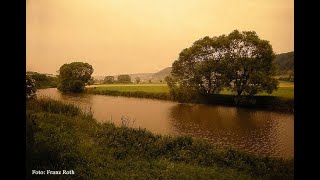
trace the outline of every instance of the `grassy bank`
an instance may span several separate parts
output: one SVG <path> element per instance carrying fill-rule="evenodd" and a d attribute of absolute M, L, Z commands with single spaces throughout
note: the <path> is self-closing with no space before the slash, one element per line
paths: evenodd
<path fill-rule="evenodd" d="M 164 100 L 173 100 L 169 93 L 169 87 L 165 84 L 120 84 L 100 85 L 93 87 L 86 87 L 86 93 L 103 95 L 132 97 L 145 98 L 157 99 Z M 288 82 L 280 81 L 280 85 L 277 91 L 275 91 L 271 94 L 263 93 L 258 94 L 255 98 L 257 102 L 253 105 L 241 105 L 242 107 L 253 108 L 265 109 L 279 111 L 293 112 L 294 108 L 294 83 Z M 192 103 L 202 103 L 219 105 L 234 106 L 234 100 L 235 96 L 229 91 L 225 90 L 219 94 L 208 97 L 199 97 L 193 98 Z"/>
<path fill-rule="evenodd" d="M 155 99 L 166 100 L 170 100 L 170 96 L 169 93 L 159 93 L 140 91 L 125 91 L 109 90 L 97 89 L 93 88 L 89 88 L 85 91 L 86 93 L 102 95 L 118 96 L 133 97 L 144 98 Z"/>
<path fill-rule="evenodd" d="M 138 92 L 155 93 L 153 94 L 160 93 L 169 93 L 169 87 L 164 83 L 147 83 L 139 84 L 133 83 L 131 84 L 107 84 L 88 86 L 87 88 L 90 92 L 94 92 L 101 91 L 99 92 L 107 91 L 111 92 L 115 91 L 122 92 Z M 257 96 L 272 96 L 282 98 L 294 99 L 294 82 L 280 81 L 279 87 L 277 91 L 275 91 L 271 94 L 263 93 L 258 94 Z M 229 90 L 225 90 L 220 93 L 221 94 L 226 95 L 230 95 L 232 94 Z"/>
<path fill-rule="evenodd" d="M 253 179 L 281 177 L 282 178 L 293 179 L 293 161 L 256 156 L 233 150 L 221 150 L 207 143 L 194 140 L 189 137 L 174 137 L 155 135 L 143 129 L 134 129 L 126 127 L 117 127 L 113 124 L 107 123 L 102 124 L 98 123 L 93 119 L 91 114 L 85 113 L 73 105 L 67 105 L 60 102 L 47 99 L 40 99 L 27 102 L 27 112 L 26 116 L 27 132 L 27 174 L 31 174 L 31 169 L 42 170 L 46 169 L 55 170 L 75 170 L 75 175 L 63 176 L 63 179 L 130 179 L 233 179 Z"/>

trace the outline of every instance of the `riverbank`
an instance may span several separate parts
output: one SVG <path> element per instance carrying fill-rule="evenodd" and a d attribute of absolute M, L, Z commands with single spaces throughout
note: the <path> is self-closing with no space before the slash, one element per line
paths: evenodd
<path fill-rule="evenodd" d="M 254 104 L 244 103 L 236 105 L 234 101 L 235 96 L 228 91 L 223 91 L 219 94 L 210 96 L 200 96 L 194 97 L 192 101 L 187 101 L 183 103 L 193 103 L 215 105 L 233 106 L 237 106 L 246 108 L 250 108 L 262 110 L 266 110 L 286 112 L 294 113 L 294 87 L 293 83 L 281 82 L 279 89 L 270 95 L 265 93 L 261 93 L 254 97 L 256 102 Z M 103 95 L 132 97 L 154 99 L 174 101 L 177 101 L 170 95 L 168 87 L 164 84 L 121 84 L 110 85 L 105 85 L 93 86 L 86 87 L 85 92 L 91 94 Z"/>
<path fill-rule="evenodd" d="M 155 178 L 172 179 L 209 179 L 245 179 L 274 178 L 276 177 L 293 179 L 293 160 L 286 160 L 257 156 L 233 150 L 225 150 L 219 149 L 207 143 L 196 140 L 186 136 L 175 137 L 155 135 L 143 129 L 133 129 L 125 126 L 117 127 L 114 124 L 108 123 L 101 124 L 96 121 L 89 112 L 84 112 L 75 106 L 71 105 L 67 105 L 60 102 L 46 99 L 40 99 L 27 102 L 27 151 L 28 173 L 33 169 L 69 169 L 74 170 L 75 175 L 63 176 L 66 178 L 97 179 L 104 179 L 109 178 L 118 179 L 137 178 L 141 177 L 155 179 Z"/>

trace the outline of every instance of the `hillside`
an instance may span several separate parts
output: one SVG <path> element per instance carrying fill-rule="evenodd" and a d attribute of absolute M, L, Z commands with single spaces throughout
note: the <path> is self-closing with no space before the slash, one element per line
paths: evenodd
<path fill-rule="evenodd" d="M 163 81 L 166 76 L 170 75 L 172 68 L 170 67 L 168 67 L 158 72 L 154 73 L 144 73 L 128 74 L 131 78 L 131 79 L 134 83 L 136 77 L 139 77 L 142 83 L 143 82 L 148 82 L 150 79 L 153 82 L 160 82 L 161 79 Z M 104 76 L 94 76 L 94 79 L 97 80 L 102 80 L 106 77 Z M 120 75 L 114 75 L 115 79 L 118 79 L 116 78 Z"/>
<path fill-rule="evenodd" d="M 150 78 L 151 80 L 152 76 L 154 73 L 138 73 L 136 74 L 129 74 L 130 78 L 131 76 L 131 81 L 135 82 L 135 80 L 138 76 L 140 78 L 141 82 L 148 82 Z M 116 74 L 115 79 L 117 79 L 118 75 L 117 76 Z"/>
<path fill-rule="evenodd" d="M 162 80 L 163 81 L 166 76 L 170 75 L 171 71 L 172 71 L 172 67 L 168 67 L 164 69 L 154 74 L 153 73 L 152 80 L 153 81 L 158 81 Z"/>
<path fill-rule="evenodd" d="M 275 63 L 278 67 L 278 71 L 279 75 L 282 75 L 289 74 L 289 70 L 290 71 L 294 72 L 294 52 L 292 51 L 293 52 L 284 53 L 276 55 L 275 61 L 274 61 Z"/>
<path fill-rule="evenodd" d="M 274 62 L 277 66 L 278 68 L 278 75 L 286 75 L 290 74 L 290 70 L 292 72 L 294 72 L 294 53 L 293 51 L 291 52 L 277 54 Z M 153 82 L 160 82 L 161 80 L 164 81 L 164 78 L 170 74 L 172 70 L 172 67 L 168 67 L 155 73 L 144 73 L 128 74 L 131 78 L 134 83 L 136 77 L 139 77 L 141 80 L 141 82 L 147 82 L 150 80 Z M 103 80 L 105 76 L 94 76 L 94 79 L 99 80 Z M 117 76 L 116 74 L 115 79 L 117 79 L 118 75 Z"/>

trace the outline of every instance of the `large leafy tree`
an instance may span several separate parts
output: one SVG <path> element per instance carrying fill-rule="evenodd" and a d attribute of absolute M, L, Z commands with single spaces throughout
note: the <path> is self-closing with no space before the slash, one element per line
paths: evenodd
<path fill-rule="evenodd" d="M 219 93 L 222 90 L 228 88 L 238 96 L 247 95 L 252 96 L 263 91 L 270 93 L 277 88 L 278 82 L 274 77 L 275 73 L 275 69 L 273 61 L 275 56 L 271 46 L 268 41 L 260 39 L 254 31 L 248 31 L 240 32 L 236 30 L 228 35 L 224 35 L 217 37 L 205 37 L 193 43 L 191 47 L 185 49 L 179 54 L 179 58 L 173 62 L 172 66 L 173 68 L 171 74 L 173 79 L 175 79 L 175 87 L 173 87 L 171 83 L 171 89 L 180 87 L 187 91 L 189 90 L 201 94 L 210 95 Z"/>
<path fill-rule="evenodd" d="M 202 94 L 207 94 L 207 95 L 219 93 L 224 87 L 226 82 L 223 72 L 224 71 L 222 61 L 226 52 L 224 36 L 211 38 L 209 37 L 205 37 L 193 43 L 191 47 L 185 49 L 179 54 L 179 58 L 173 64 L 172 75 L 178 82 L 182 86 L 188 89 L 197 91 Z"/>
<path fill-rule="evenodd" d="M 94 70 L 90 64 L 81 62 L 73 62 L 71 63 L 62 65 L 59 70 L 59 77 L 58 75 L 59 81 L 58 90 L 62 91 L 63 92 L 76 92 L 74 93 L 82 92 L 84 89 L 85 85 L 89 82 L 91 78 L 91 74 L 92 74 Z"/>
<path fill-rule="evenodd" d="M 229 82 L 228 84 L 229 86 L 228 88 L 238 96 L 245 95 L 252 96 L 260 92 L 264 91 L 268 93 L 272 93 L 272 91 L 277 89 L 278 81 L 274 77 L 276 73 L 276 69 L 273 62 L 275 58 L 275 55 L 269 42 L 265 40 L 261 40 L 258 36 L 254 31 L 248 31 L 240 32 L 235 30 L 226 37 L 228 44 L 227 49 L 228 51 L 225 56 L 224 60 L 225 70 L 225 74 Z"/>

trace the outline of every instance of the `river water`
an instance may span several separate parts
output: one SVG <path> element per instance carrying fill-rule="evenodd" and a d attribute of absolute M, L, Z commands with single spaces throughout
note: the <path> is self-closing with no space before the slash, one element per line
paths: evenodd
<path fill-rule="evenodd" d="M 83 94 L 62 94 L 55 88 L 37 90 L 37 96 L 41 97 L 45 96 L 77 105 L 87 110 L 91 109 L 98 122 L 112 122 L 118 125 L 124 124 L 128 126 L 136 128 L 141 127 L 158 134 L 173 135 L 189 135 L 195 138 L 202 139 L 219 146 L 224 147 L 232 147 L 253 153 L 285 158 L 294 158 L 294 114 L 231 107 L 202 105 L 196 104 L 180 104 L 176 102 L 136 98 L 120 97 L 99 95 Z"/>

